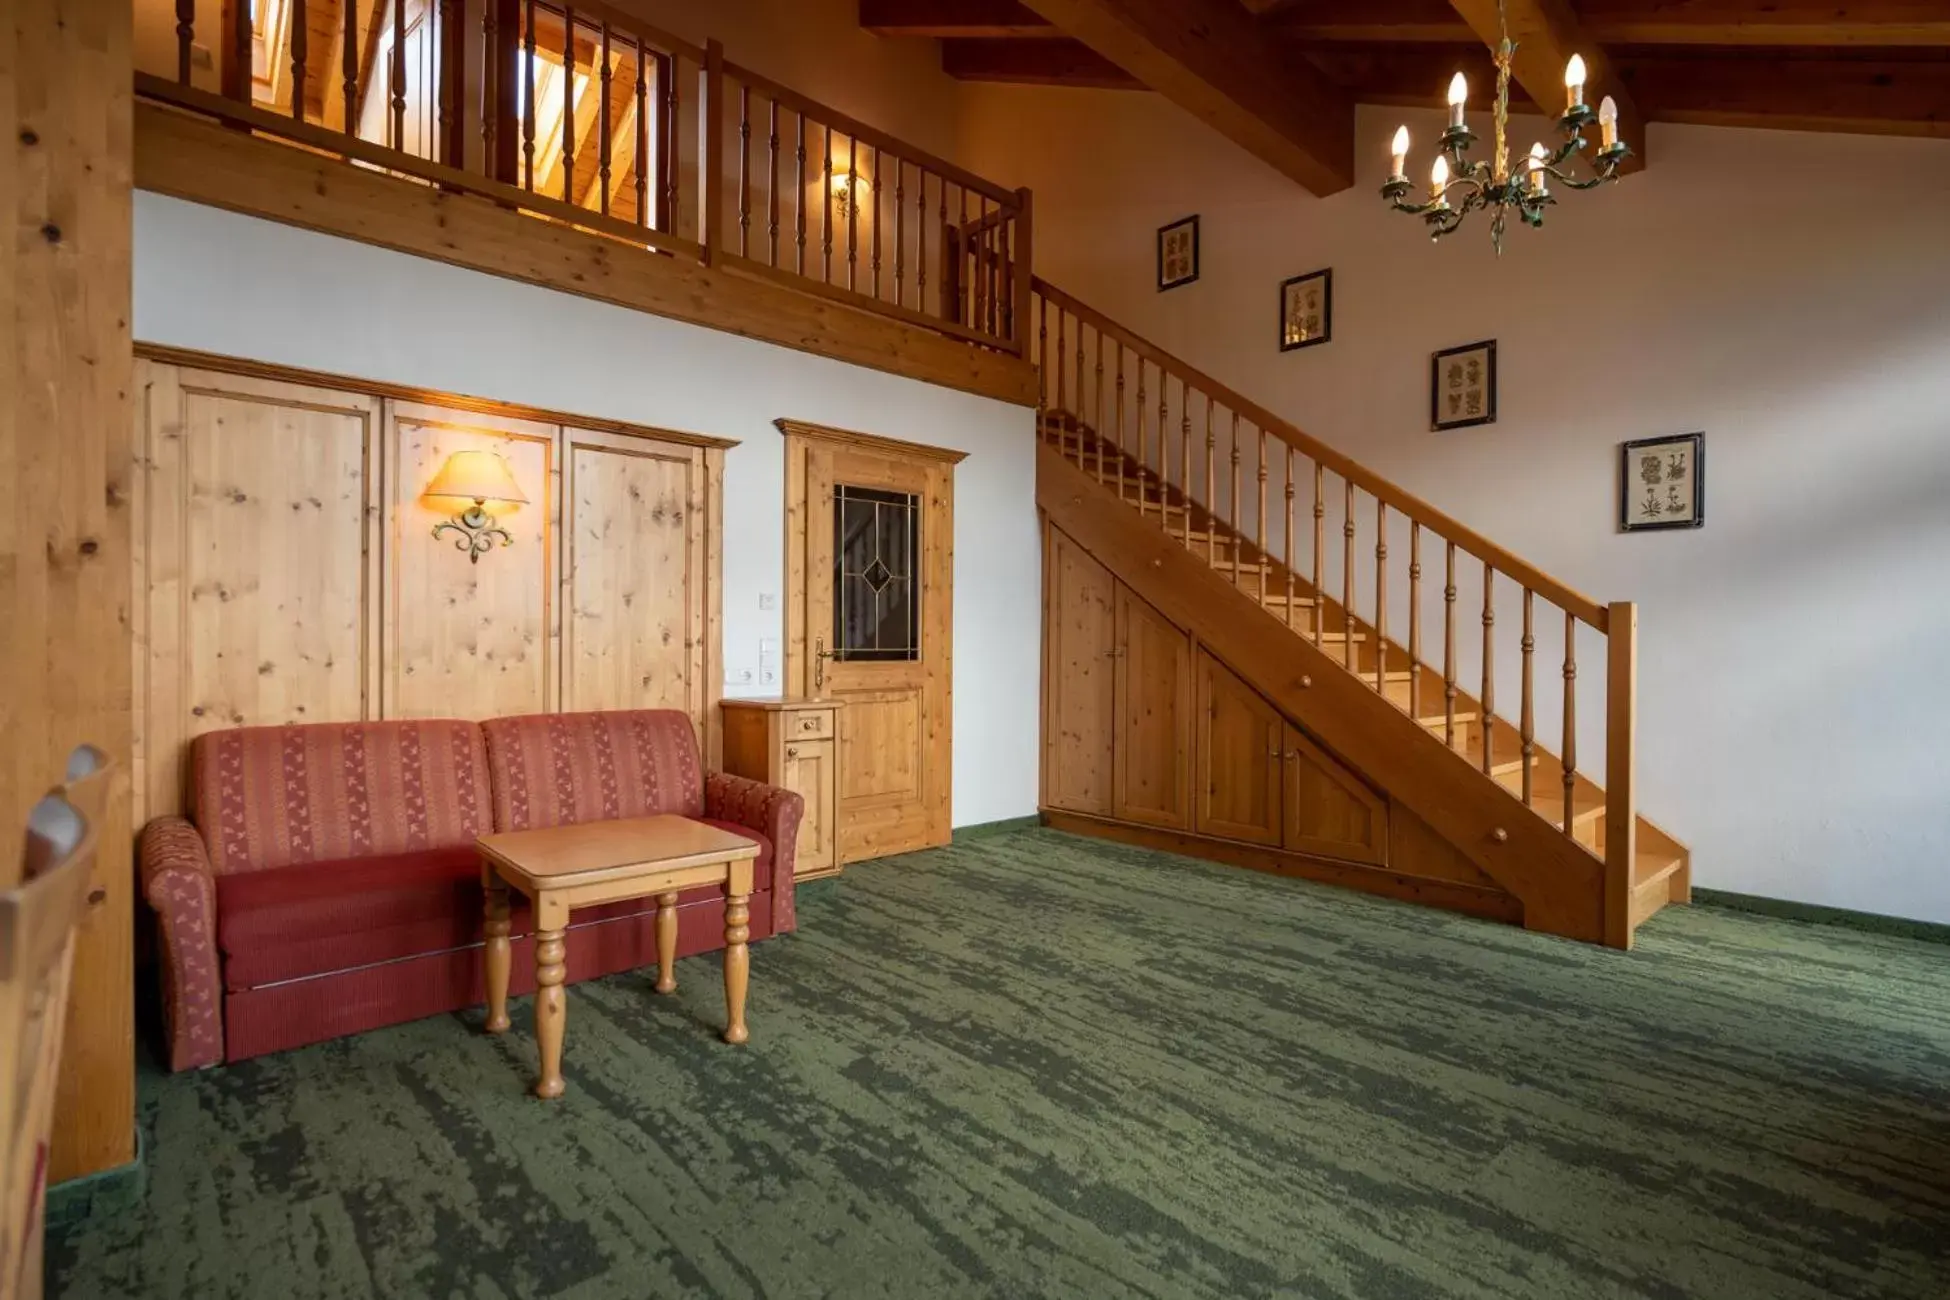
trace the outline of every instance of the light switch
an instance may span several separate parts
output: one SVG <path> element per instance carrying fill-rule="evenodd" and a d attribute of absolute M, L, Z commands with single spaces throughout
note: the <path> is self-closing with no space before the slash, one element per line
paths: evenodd
<path fill-rule="evenodd" d="M 761 611 L 775 611 L 777 606 L 777 598 L 776 593 L 768 592 L 761 592 L 758 597 L 758 606 Z"/>

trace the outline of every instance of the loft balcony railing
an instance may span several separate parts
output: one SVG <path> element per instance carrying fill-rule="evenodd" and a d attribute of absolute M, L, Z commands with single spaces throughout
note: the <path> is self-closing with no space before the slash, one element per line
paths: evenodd
<path fill-rule="evenodd" d="M 1028 192 L 1007 190 L 726 59 L 720 43 L 695 44 L 593 0 L 571 6 L 513 0 L 136 0 L 139 94 L 237 127 L 453 192 L 469 193 L 665 255 L 685 257 L 921 326 L 991 349 L 1025 356 L 1031 230 Z"/>

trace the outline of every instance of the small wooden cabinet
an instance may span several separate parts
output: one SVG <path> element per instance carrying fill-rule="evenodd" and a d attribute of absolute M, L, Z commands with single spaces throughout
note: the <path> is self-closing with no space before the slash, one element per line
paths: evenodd
<path fill-rule="evenodd" d="M 726 772 L 794 790 L 804 798 L 806 807 L 797 842 L 795 880 L 802 881 L 837 874 L 841 868 L 838 846 L 838 713 L 843 704 L 837 699 L 770 698 L 723 699 L 723 768 Z"/>

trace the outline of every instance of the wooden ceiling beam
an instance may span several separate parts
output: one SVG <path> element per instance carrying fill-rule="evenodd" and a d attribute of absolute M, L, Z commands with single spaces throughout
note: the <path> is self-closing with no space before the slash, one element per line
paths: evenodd
<path fill-rule="evenodd" d="M 1074 38 L 1312 192 L 1323 196 L 1349 187 L 1354 180 L 1353 100 L 1316 70 L 1271 51 L 1257 22 L 1236 0 L 1027 0 L 1029 7 Z"/>
<path fill-rule="evenodd" d="M 942 44 L 942 70 L 958 80 L 1105 89 L 1145 90 L 1143 83 L 1089 48 L 1074 40 L 1020 39 L 977 39 L 973 40 L 945 40 Z"/>
<path fill-rule="evenodd" d="M 1672 57 L 1635 55 L 1619 58 L 1619 69 L 1656 122 L 1950 139 L 1950 62 L 1804 58 L 1777 59 Z"/>
<path fill-rule="evenodd" d="M 1575 10 L 1590 41 L 1602 45 L 1778 47 L 1950 47 L 1950 8 L 1940 0 L 1772 0 L 1761 6 L 1749 0 L 1579 0 Z M 1287 37 L 1312 42 L 1450 42 L 1470 38 L 1476 33 L 1447 0 L 1289 0 L 1270 9 L 1266 21 Z"/>
<path fill-rule="evenodd" d="M 1513 77 L 1541 109 L 1554 116 L 1566 109 L 1565 68 L 1572 54 L 1581 54 L 1587 66 L 1586 99 L 1595 108 L 1606 94 L 1616 99 L 1622 136 L 1636 151 L 1619 170 L 1632 172 L 1644 166 L 1646 144 L 1645 121 L 1623 81 L 1619 79 L 1603 49 L 1581 25 L 1568 0 L 1500 0 L 1507 14 L 1508 36 L 1516 44 Z M 1499 0 L 1449 0 L 1452 6 L 1488 48 L 1495 51 L 1501 40 Z M 1472 93 L 1476 106 L 1487 105 L 1492 87 L 1473 86 Z"/>
<path fill-rule="evenodd" d="M 859 0 L 859 26 L 878 35 L 894 37 L 1002 39 L 1063 39 L 1063 33 L 1035 12 L 1014 0 Z"/>

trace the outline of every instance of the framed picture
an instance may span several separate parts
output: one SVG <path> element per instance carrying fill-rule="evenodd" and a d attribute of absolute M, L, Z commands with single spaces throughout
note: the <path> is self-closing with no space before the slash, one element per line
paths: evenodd
<path fill-rule="evenodd" d="M 1704 457 L 1703 432 L 1671 437 L 1629 441 L 1621 445 L 1620 529 L 1625 532 L 1703 527 L 1704 519 Z"/>
<path fill-rule="evenodd" d="M 1288 279 L 1280 287 L 1280 349 L 1284 352 L 1328 342 L 1332 332 L 1332 270 L 1326 269 Z"/>
<path fill-rule="evenodd" d="M 1491 339 L 1433 353 L 1431 368 L 1431 428 L 1436 431 L 1463 428 L 1494 423 L 1497 418 L 1497 350 L 1495 341 Z"/>
<path fill-rule="evenodd" d="M 1157 260 L 1158 288 L 1160 292 L 1196 281 L 1199 277 L 1199 217 L 1194 215 L 1159 228 L 1157 235 Z"/>

